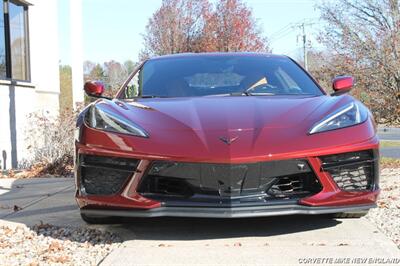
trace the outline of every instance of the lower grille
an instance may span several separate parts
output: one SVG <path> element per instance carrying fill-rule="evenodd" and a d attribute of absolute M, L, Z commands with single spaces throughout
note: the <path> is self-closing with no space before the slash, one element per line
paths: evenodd
<path fill-rule="evenodd" d="M 270 195 L 279 198 L 283 198 L 289 196 L 293 196 L 291 197 L 298 196 L 306 196 L 311 192 L 319 191 L 317 190 L 320 188 L 318 181 L 314 178 L 312 174 L 309 173 L 305 174 L 299 174 L 287 176 L 276 178 L 274 184 L 266 191 Z"/>
<path fill-rule="evenodd" d="M 369 191 L 374 189 L 378 181 L 379 169 L 378 152 L 371 150 L 354 152 L 325 156 L 321 157 L 322 163 L 322 170 L 328 172 L 332 177 L 340 189 L 348 191 Z"/>
<path fill-rule="evenodd" d="M 80 181 L 82 190 L 87 194 L 96 195 L 111 195 L 120 191 L 127 180 L 134 172 L 138 164 L 139 160 L 122 158 L 84 155 L 80 155 Z"/>
<path fill-rule="evenodd" d="M 161 201 L 167 204 L 180 205 L 179 201 L 184 201 L 186 206 L 190 203 L 197 205 L 203 203 L 218 204 L 218 206 L 255 202 L 263 202 L 275 199 L 295 199 L 314 194 L 320 191 L 321 187 L 315 175 L 309 166 L 306 160 L 289 160 L 285 161 L 276 161 L 245 164 L 219 164 L 197 163 L 165 162 L 153 162 L 149 170 L 142 180 L 137 191 L 146 197 Z"/>
<path fill-rule="evenodd" d="M 177 196 L 188 197 L 193 196 L 194 192 L 189 183 L 182 179 L 169 177 L 153 176 L 146 179 L 146 183 L 143 183 L 143 187 L 147 186 L 147 191 L 151 193 L 157 194 L 161 194 L 173 196 Z"/>

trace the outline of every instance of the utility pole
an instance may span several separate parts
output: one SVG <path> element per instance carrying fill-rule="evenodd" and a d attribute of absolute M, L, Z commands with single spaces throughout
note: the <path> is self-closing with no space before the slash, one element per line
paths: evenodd
<path fill-rule="evenodd" d="M 299 26 L 302 28 L 302 32 L 303 48 L 303 53 L 304 63 L 304 67 L 307 71 L 308 70 L 308 66 L 307 53 L 307 37 L 305 31 L 305 24 L 304 22 Z"/>
<path fill-rule="evenodd" d="M 303 21 L 303 22 L 297 24 L 293 27 L 299 28 L 301 31 L 301 32 L 300 36 L 302 40 L 303 52 L 304 67 L 307 71 L 308 69 L 308 58 L 307 53 L 308 55 L 308 46 L 307 42 L 308 40 L 307 36 L 306 29 L 307 26 L 311 26 L 316 23 Z M 299 35 L 298 36 L 299 38 Z"/>

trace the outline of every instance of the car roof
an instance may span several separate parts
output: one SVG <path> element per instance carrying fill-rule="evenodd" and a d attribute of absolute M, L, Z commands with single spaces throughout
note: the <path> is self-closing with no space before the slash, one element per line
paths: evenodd
<path fill-rule="evenodd" d="M 148 59 L 148 61 L 167 59 L 176 58 L 197 57 L 207 57 L 224 56 L 228 56 L 249 57 L 268 57 L 283 58 L 287 58 L 287 56 L 268 53 L 254 52 L 207 52 L 203 53 L 180 53 L 158 56 Z"/>

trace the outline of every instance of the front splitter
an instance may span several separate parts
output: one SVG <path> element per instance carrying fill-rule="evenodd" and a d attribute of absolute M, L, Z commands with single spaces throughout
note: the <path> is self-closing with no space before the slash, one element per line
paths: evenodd
<path fill-rule="evenodd" d="M 89 216 L 96 217 L 116 216 L 117 217 L 186 217 L 209 218 L 234 218 L 257 217 L 277 216 L 288 215 L 314 215 L 347 212 L 365 212 L 372 208 L 376 207 L 376 204 L 333 207 L 312 207 L 299 205 L 295 205 L 272 206 L 242 207 L 229 208 L 195 207 L 162 207 L 146 210 L 121 210 L 99 209 L 81 209 L 81 213 Z"/>

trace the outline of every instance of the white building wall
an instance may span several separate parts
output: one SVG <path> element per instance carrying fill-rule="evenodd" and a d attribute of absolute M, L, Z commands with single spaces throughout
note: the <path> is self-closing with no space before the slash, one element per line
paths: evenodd
<path fill-rule="evenodd" d="M 3 167 L 3 158 L 2 154 L 4 150 L 7 154 L 7 167 L 8 169 L 11 165 L 11 153 L 10 155 L 11 147 L 9 121 L 9 86 L 7 85 L 0 85 L 0 141 L 0 159 L 1 163 L 0 168 L 1 170 Z"/>
<path fill-rule="evenodd" d="M 54 111 L 58 111 L 59 106 L 58 101 L 58 96 L 60 91 L 59 80 L 59 66 L 58 23 L 58 14 L 57 5 L 58 1 L 52 0 L 31 0 L 32 6 L 29 7 L 30 40 L 31 62 L 31 72 L 32 82 L 35 86 L 35 90 L 37 94 L 37 108 L 45 108 Z"/>
<path fill-rule="evenodd" d="M 26 142 L 26 135 L 28 131 L 29 122 L 28 117 L 29 114 L 36 111 L 37 104 L 36 102 L 37 98 L 36 87 L 32 87 L 28 83 L 27 86 L 15 86 L 15 95 L 16 103 L 15 101 L 16 121 L 16 125 L 17 147 L 17 153 L 18 165 L 26 159 L 28 159 L 28 149 L 29 143 Z"/>
<path fill-rule="evenodd" d="M 27 117 L 30 113 L 41 111 L 48 111 L 50 115 L 57 115 L 59 111 L 59 94 L 60 90 L 59 79 L 58 22 L 58 14 L 57 5 L 58 1 L 54 0 L 30 0 L 29 12 L 30 62 L 31 78 L 31 82 L 14 82 L 14 85 L 9 85 L 10 81 L 0 81 L 0 110 L 1 114 L 0 119 L 0 160 L 2 160 L 1 154 L 4 149 L 7 153 L 7 168 L 11 168 L 11 148 L 10 125 L 10 118 L 9 114 L 10 102 L 9 94 L 10 86 L 14 86 L 15 90 L 15 104 L 17 147 L 17 154 L 18 162 L 21 162 L 29 156 L 28 147 L 30 143 L 26 143 L 26 133 L 29 125 Z"/>

